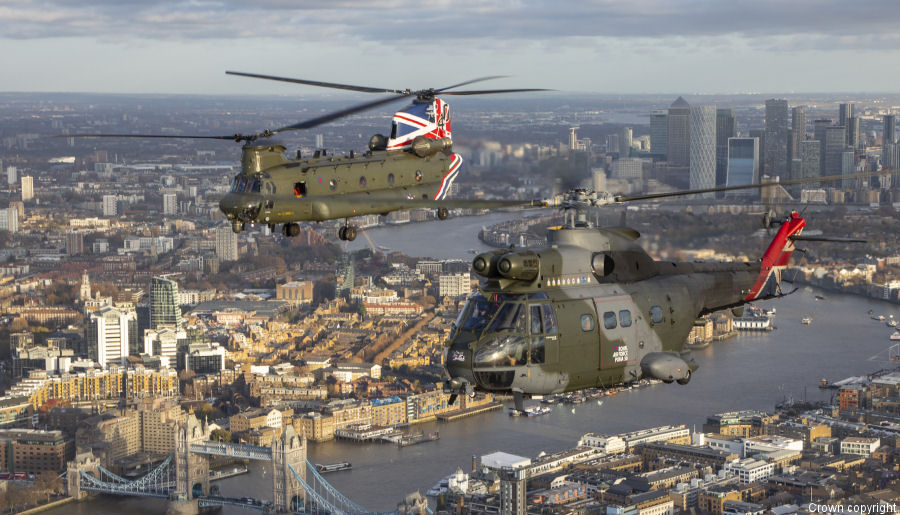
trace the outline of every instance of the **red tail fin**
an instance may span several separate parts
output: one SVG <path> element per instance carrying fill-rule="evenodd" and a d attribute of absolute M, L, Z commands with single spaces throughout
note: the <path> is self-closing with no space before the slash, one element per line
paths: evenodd
<path fill-rule="evenodd" d="M 744 300 L 748 301 L 776 294 L 781 281 L 781 273 L 788 263 L 794 250 L 794 244 L 791 237 L 800 233 L 805 226 L 806 222 L 795 210 L 781 226 L 761 259 L 761 272 L 749 294 Z"/>

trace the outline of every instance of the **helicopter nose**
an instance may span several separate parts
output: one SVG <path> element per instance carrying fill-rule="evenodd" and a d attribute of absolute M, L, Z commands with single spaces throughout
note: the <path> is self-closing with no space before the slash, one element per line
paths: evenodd
<path fill-rule="evenodd" d="M 220 200 L 219 205 L 220 211 L 224 214 L 229 218 L 233 218 L 237 215 L 239 203 L 239 201 L 233 193 L 228 193 Z"/>

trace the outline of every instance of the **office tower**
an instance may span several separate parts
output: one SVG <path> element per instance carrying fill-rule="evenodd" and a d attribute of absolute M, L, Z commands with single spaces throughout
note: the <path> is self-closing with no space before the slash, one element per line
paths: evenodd
<path fill-rule="evenodd" d="M 611 176 L 618 179 L 622 179 L 643 180 L 643 160 L 639 158 L 626 158 L 622 157 L 613 161 L 611 165 Z"/>
<path fill-rule="evenodd" d="M 322 149 L 324 146 L 324 135 L 322 134 L 316 134 L 315 139 L 315 145 L 317 149 Z"/>
<path fill-rule="evenodd" d="M 14 166 L 8 166 L 6 172 L 7 170 L 7 181 L 9 185 L 14 185 L 17 181 L 17 168 Z"/>
<path fill-rule="evenodd" d="M 728 139 L 727 146 L 727 157 L 726 184 L 728 186 L 755 184 L 759 182 L 759 141 L 755 138 L 745 138 L 733 137 Z M 749 189 L 726 192 L 726 196 L 744 196 L 753 197 L 758 196 L 758 191 Z"/>
<path fill-rule="evenodd" d="M 725 185 L 728 165 L 728 151 L 729 139 L 737 136 L 736 120 L 733 109 L 717 109 L 716 124 L 716 186 Z"/>
<path fill-rule="evenodd" d="M 699 106 L 691 109 L 690 122 L 690 188 L 695 189 L 715 187 L 716 173 L 716 106 Z M 703 196 L 715 196 L 711 194 Z"/>
<path fill-rule="evenodd" d="M 223 225 L 216 229 L 216 255 L 220 262 L 236 261 L 239 257 L 238 250 L 238 236 L 233 231 L 231 227 L 227 225 Z"/>
<path fill-rule="evenodd" d="M 858 117 L 853 116 L 848 119 L 847 134 L 847 142 L 848 146 L 855 149 L 861 147 L 861 140 L 862 140 L 860 132 L 860 121 Z"/>
<path fill-rule="evenodd" d="M 690 135 L 691 107 L 680 95 L 671 105 L 668 111 L 667 122 L 667 160 L 670 166 L 689 166 L 690 162 Z"/>
<path fill-rule="evenodd" d="M 84 253 L 84 242 L 83 233 L 77 232 L 71 232 L 66 234 L 66 254 L 70 256 L 79 255 Z"/>
<path fill-rule="evenodd" d="M 11 233 L 15 233 L 18 232 L 18 222 L 19 220 L 17 208 L 11 207 L 7 209 L 0 209 L 0 230 L 5 230 Z"/>
<path fill-rule="evenodd" d="M 819 142 L 815 140 L 805 140 L 800 142 L 799 153 L 801 164 L 800 178 L 817 177 L 821 175 L 821 156 L 820 152 L 821 146 Z"/>
<path fill-rule="evenodd" d="M 833 121 L 830 119 L 818 119 L 813 122 L 814 128 L 814 139 L 820 143 L 820 175 L 824 175 L 825 167 L 824 161 L 825 151 L 825 133 L 827 128 L 832 127 Z"/>
<path fill-rule="evenodd" d="M 759 176 L 761 177 L 768 174 L 765 168 L 764 152 L 765 146 L 765 129 L 750 129 L 749 132 L 749 137 L 758 139 L 758 147 L 760 155 L 759 164 Z"/>
<path fill-rule="evenodd" d="M 33 199 L 34 195 L 33 182 L 33 176 L 21 176 L 21 199 L 23 202 L 27 202 Z"/>
<path fill-rule="evenodd" d="M 800 142 L 807 140 L 806 133 L 807 115 L 805 106 L 796 106 L 791 109 L 791 159 L 799 159 L 799 152 Z"/>
<path fill-rule="evenodd" d="M 607 136 L 607 153 L 620 153 L 619 135 L 617 134 L 611 134 Z"/>
<path fill-rule="evenodd" d="M 577 149 L 577 129 L 580 127 L 571 127 L 569 130 L 569 151 L 573 151 Z"/>
<path fill-rule="evenodd" d="M 622 129 L 621 134 L 619 141 L 619 157 L 629 157 L 633 143 L 633 131 L 631 127 L 626 127 Z"/>
<path fill-rule="evenodd" d="M 108 217 L 117 216 L 117 195 L 104 195 L 102 202 L 102 209 L 103 215 Z"/>
<path fill-rule="evenodd" d="M 843 159 L 842 155 L 847 146 L 846 137 L 846 128 L 839 125 L 825 128 L 823 162 L 824 170 L 823 175 L 837 175 L 842 173 L 842 165 Z"/>
<path fill-rule="evenodd" d="M 175 281 L 162 277 L 151 277 L 149 300 L 150 306 L 150 328 L 155 330 L 164 327 L 176 328 L 180 329 L 182 324 L 181 311 L 178 302 L 178 286 Z"/>
<path fill-rule="evenodd" d="M 854 150 L 847 148 L 841 154 L 841 174 L 844 175 L 855 173 L 855 165 Z M 845 179 L 841 181 L 841 186 L 847 188 L 853 187 L 857 180 L 849 179 Z"/>
<path fill-rule="evenodd" d="M 843 103 L 839 104 L 839 110 L 838 125 L 845 127 L 845 141 L 848 145 L 852 145 L 851 132 L 851 118 L 855 116 L 854 104 L 851 102 L 847 103 Z"/>
<path fill-rule="evenodd" d="M 893 143 L 885 143 L 882 147 L 882 155 L 881 159 L 882 165 L 884 169 L 897 169 L 898 165 L 897 161 L 895 160 L 895 156 L 897 145 Z"/>
<path fill-rule="evenodd" d="M 177 198 L 176 194 L 172 193 L 168 193 L 163 195 L 163 215 L 173 215 L 177 214 Z"/>
<path fill-rule="evenodd" d="M 665 157 L 667 153 L 667 135 L 668 131 L 667 120 L 667 110 L 652 110 L 650 117 L 650 126 L 651 154 L 658 155 Z"/>
<path fill-rule="evenodd" d="M 788 104 L 786 99 L 768 99 L 765 104 L 765 136 L 764 158 L 766 174 L 773 176 L 778 176 L 786 179 L 788 175 Z"/>
<path fill-rule="evenodd" d="M 883 118 L 883 135 L 882 139 L 883 143 L 890 144 L 896 143 L 896 119 L 895 115 L 885 115 Z"/>
<path fill-rule="evenodd" d="M 137 317 L 133 308 L 123 308 L 106 306 L 91 314 L 87 322 L 86 333 L 86 339 L 89 357 L 100 364 L 104 369 L 109 364 L 125 365 L 125 361 L 131 350 L 137 348 L 138 344 Z"/>

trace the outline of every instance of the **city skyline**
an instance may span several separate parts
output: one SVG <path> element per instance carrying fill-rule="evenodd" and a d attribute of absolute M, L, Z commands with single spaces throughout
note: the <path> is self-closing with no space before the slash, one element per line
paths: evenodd
<path fill-rule="evenodd" d="M 545 87 L 569 92 L 646 93 L 826 92 L 885 91 L 900 73 L 882 65 L 898 55 L 893 21 L 900 13 L 900 5 L 884 1 L 858 5 L 804 1 L 785 4 L 771 1 L 740 4 L 710 4 L 684 0 L 677 2 L 581 3 L 569 8 L 542 2 L 488 4 L 460 2 L 428 6 L 400 0 L 375 7 L 351 0 L 333 3 L 325 10 L 313 2 L 264 1 L 253 6 L 235 2 L 200 3 L 190 2 L 111 3 L 103 1 L 80 3 L 77 8 L 59 0 L 33 2 L 15 2 L 0 9 L 0 39 L 5 49 L 0 65 L 7 72 L 2 91 L 39 91 L 198 94 L 321 94 L 310 88 L 223 76 L 227 69 L 394 88 L 440 86 L 479 76 L 512 75 L 510 79 L 493 81 L 491 87 Z M 880 81 L 868 84 L 851 75 L 833 75 L 834 64 L 850 60 L 862 68 L 879 69 Z M 430 49 L 433 59 L 405 59 L 413 48 Z"/>

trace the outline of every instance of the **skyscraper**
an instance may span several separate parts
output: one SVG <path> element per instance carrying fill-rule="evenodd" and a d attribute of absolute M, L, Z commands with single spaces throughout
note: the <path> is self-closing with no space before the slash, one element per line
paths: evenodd
<path fill-rule="evenodd" d="M 178 286 L 175 281 L 162 277 L 151 277 L 149 301 L 150 305 L 150 328 L 156 330 L 165 327 L 180 329 L 182 324 L 181 311 L 178 302 Z"/>
<path fill-rule="evenodd" d="M 892 115 L 885 115 L 883 118 L 883 143 L 892 144 L 896 142 L 896 119 L 895 115 L 891 114 Z"/>
<path fill-rule="evenodd" d="M 18 209 L 13 207 L 6 209 L 0 209 L 0 230 L 5 230 L 14 233 L 18 232 L 19 224 Z"/>
<path fill-rule="evenodd" d="M 716 186 L 725 184 L 728 166 L 729 153 L 728 149 L 729 143 L 729 139 L 737 136 L 737 131 L 736 122 L 733 109 L 717 109 L 716 124 Z"/>
<path fill-rule="evenodd" d="M 177 198 L 176 194 L 172 193 L 168 193 L 163 195 L 163 215 L 173 215 L 177 214 Z"/>
<path fill-rule="evenodd" d="M 21 198 L 23 202 L 27 202 L 33 199 L 34 195 L 33 182 L 33 176 L 21 176 Z"/>
<path fill-rule="evenodd" d="M 826 129 L 832 126 L 833 121 L 830 119 L 818 119 L 813 122 L 814 128 L 814 139 L 820 143 L 820 175 L 824 175 L 825 171 L 824 157 L 825 155 L 825 139 Z"/>
<path fill-rule="evenodd" d="M 10 186 L 16 184 L 18 175 L 17 174 L 17 168 L 14 166 L 8 166 L 6 171 L 7 173 L 7 181 Z"/>
<path fill-rule="evenodd" d="M 788 175 L 788 104 L 786 99 L 768 99 L 765 104 L 765 138 L 764 157 L 766 173 L 771 176 L 778 176 L 786 179 Z"/>
<path fill-rule="evenodd" d="M 633 131 L 631 127 L 624 127 L 621 132 L 621 136 L 619 142 L 619 157 L 629 157 L 633 143 Z"/>
<path fill-rule="evenodd" d="M 690 137 L 691 107 L 680 95 L 671 105 L 668 111 L 667 122 L 667 161 L 672 166 L 689 166 L 690 162 L 690 145 L 691 141 Z"/>
<path fill-rule="evenodd" d="M 851 123 L 850 119 L 855 116 L 854 104 L 851 102 L 839 104 L 839 113 L 838 125 L 843 126 L 846 132 L 845 141 L 848 145 L 852 145 L 851 132 Z"/>
<path fill-rule="evenodd" d="M 824 171 L 823 175 L 837 175 L 842 173 L 843 161 L 843 153 L 846 149 L 847 145 L 846 138 L 846 128 L 839 125 L 825 128 L 823 161 L 824 163 Z"/>
<path fill-rule="evenodd" d="M 102 208 L 103 216 L 111 217 L 117 215 L 117 195 L 103 195 Z"/>
<path fill-rule="evenodd" d="M 227 225 L 223 225 L 216 229 L 216 255 L 220 262 L 236 261 L 239 257 L 238 250 L 238 237 L 233 231 L 231 227 Z"/>
<path fill-rule="evenodd" d="M 133 308 L 108 307 L 100 309 L 90 315 L 86 328 L 86 339 L 89 357 L 100 364 L 104 368 L 111 363 L 123 365 L 131 349 L 135 349 L 138 345 L 137 322 L 136 314 Z"/>
<path fill-rule="evenodd" d="M 799 152 L 800 142 L 801 142 L 807 139 L 806 135 L 807 115 L 805 106 L 796 106 L 791 109 L 791 139 L 791 159 L 799 159 Z"/>
<path fill-rule="evenodd" d="M 815 140 L 805 140 L 800 142 L 799 151 L 799 155 L 801 162 L 801 168 L 800 177 L 804 178 L 811 177 L 817 177 L 821 175 L 821 153 L 820 155 L 821 146 L 819 142 Z"/>
<path fill-rule="evenodd" d="M 667 110 L 652 110 L 650 117 L 650 128 L 651 154 L 658 155 L 665 157 L 667 153 L 667 135 L 668 131 Z"/>
<path fill-rule="evenodd" d="M 726 185 L 730 186 L 752 184 L 759 183 L 759 144 L 757 138 L 744 138 L 732 137 L 727 140 L 727 156 Z M 757 190 L 738 190 L 731 192 L 726 192 L 726 196 L 747 196 L 754 197 L 759 195 Z"/>
<path fill-rule="evenodd" d="M 691 108 L 690 123 L 690 188 L 695 189 L 716 187 L 716 106 L 699 106 Z"/>
<path fill-rule="evenodd" d="M 848 119 L 847 134 L 848 139 L 847 140 L 848 147 L 855 149 L 861 146 L 860 121 L 858 117 L 853 116 Z"/>

